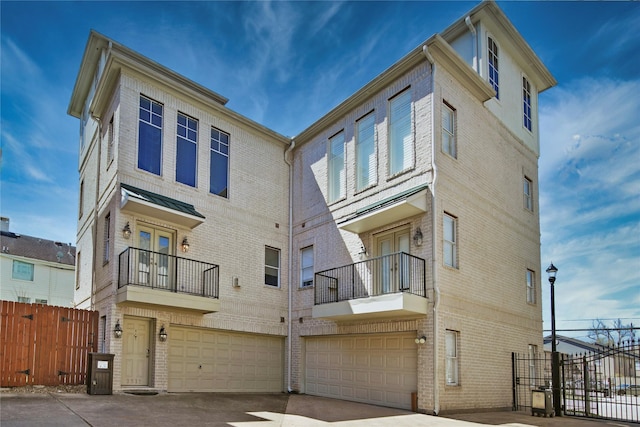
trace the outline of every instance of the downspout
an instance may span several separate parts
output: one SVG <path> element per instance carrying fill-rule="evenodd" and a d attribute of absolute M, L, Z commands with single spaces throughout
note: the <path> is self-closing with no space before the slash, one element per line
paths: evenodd
<path fill-rule="evenodd" d="M 91 309 L 95 310 L 96 285 L 97 255 L 97 241 L 99 212 L 98 212 L 100 192 L 101 157 L 102 129 L 102 122 L 100 118 L 91 114 L 92 118 L 98 123 L 98 139 L 97 170 L 95 194 L 95 199 L 94 214 L 92 244 L 93 248 L 92 273 L 91 296 Z"/>
<path fill-rule="evenodd" d="M 288 294 L 288 336 L 287 334 L 288 348 L 287 375 L 287 392 L 292 393 L 291 381 L 292 369 L 292 285 L 292 265 L 293 237 L 293 176 L 292 153 L 295 146 L 295 141 L 292 137 L 289 147 L 285 152 L 284 159 L 289 167 L 289 213 L 288 236 L 288 275 L 289 279 Z"/>
<path fill-rule="evenodd" d="M 473 51 L 473 69 L 477 72 L 479 72 L 478 59 L 478 49 L 477 32 L 471 21 L 470 15 L 465 18 L 465 23 L 469 29 L 472 35 Z"/>
<path fill-rule="evenodd" d="M 440 410 L 438 373 L 439 369 L 438 338 L 438 310 L 440 298 L 440 292 L 437 279 L 436 244 L 437 217 L 436 214 L 436 192 L 435 187 L 437 175 L 437 171 L 435 159 L 436 152 L 435 147 L 435 92 L 436 70 L 435 62 L 426 45 L 423 45 L 423 51 L 424 55 L 431 65 L 432 92 L 431 131 L 431 164 L 433 176 L 431 185 L 429 187 L 431 191 L 431 208 L 432 230 L 431 248 L 432 254 L 432 284 L 434 292 L 433 297 L 433 348 L 432 352 L 433 356 L 433 414 L 437 416 Z"/>

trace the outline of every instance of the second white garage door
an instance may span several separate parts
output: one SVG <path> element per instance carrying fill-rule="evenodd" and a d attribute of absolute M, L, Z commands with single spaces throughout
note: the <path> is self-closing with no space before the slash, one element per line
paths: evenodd
<path fill-rule="evenodd" d="M 281 392 L 283 388 L 284 356 L 284 338 L 280 337 L 197 328 L 172 326 L 170 331 L 169 346 L 169 378 L 168 391 L 177 392 Z"/>
<path fill-rule="evenodd" d="M 417 346 L 414 341 L 416 333 L 398 333 L 396 334 L 371 334 L 364 335 L 311 337 L 306 339 L 305 368 L 305 390 L 307 394 L 406 409 L 411 409 L 411 393 L 417 391 Z"/>

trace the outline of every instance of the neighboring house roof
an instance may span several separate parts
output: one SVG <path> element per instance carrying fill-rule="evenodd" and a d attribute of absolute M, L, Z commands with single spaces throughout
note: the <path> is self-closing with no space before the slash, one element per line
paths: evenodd
<path fill-rule="evenodd" d="M 54 241 L 15 233 L 7 231 L 1 231 L 0 236 L 1 250 L 3 254 L 8 254 L 21 257 L 74 266 L 75 264 L 76 248 L 69 243 L 63 243 Z"/>

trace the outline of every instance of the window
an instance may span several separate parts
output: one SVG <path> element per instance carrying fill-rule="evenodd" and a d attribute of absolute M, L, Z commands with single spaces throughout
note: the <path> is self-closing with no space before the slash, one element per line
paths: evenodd
<path fill-rule="evenodd" d="M 345 147 L 344 132 L 340 132 L 329 139 L 328 168 L 328 203 L 333 202 L 342 198 L 345 196 L 345 157 L 344 153 Z"/>
<path fill-rule="evenodd" d="M 377 166 L 376 162 L 375 143 L 375 115 L 371 113 L 360 119 L 356 124 L 357 128 L 356 147 L 356 190 L 358 191 L 375 184 L 377 178 L 376 173 Z"/>
<path fill-rule="evenodd" d="M 446 153 L 455 158 L 457 157 L 457 151 L 455 133 L 455 110 L 444 102 L 442 112 L 442 150 Z"/>
<path fill-rule="evenodd" d="M 84 191 L 84 180 L 82 180 L 80 184 L 79 195 L 79 211 L 78 215 L 80 219 L 81 218 L 83 214 Z"/>
<path fill-rule="evenodd" d="M 407 90 L 390 100 L 389 123 L 389 172 L 391 176 L 413 166 L 413 150 L 411 134 L 411 92 Z"/>
<path fill-rule="evenodd" d="M 177 121 L 177 143 L 176 166 L 176 181 L 194 187 L 196 186 L 197 164 L 197 144 L 198 122 L 194 119 L 178 112 Z"/>
<path fill-rule="evenodd" d="M 17 298 L 17 302 L 22 303 L 30 303 L 31 299 L 30 297 L 18 296 Z"/>
<path fill-rule="evenodd" d="M 40 304 L 47 304 L 48 300 L 46 299 L 40 299 L 36 298 L 35 301 L 35 303 Z"/>
<path fill-rule="evenodd" d="M 13 260 L 12 277 L 13 279 L 29 281 L 34 281 L 34 264 L 30 263 L 22 262 L 23 261 Z"/>
<path fill-rule="evenodd" d="M 107 352 L 106 339 L 106 328 L 107 330 L 106 316 L 101 316 L 100 321 L 99 332 L 100 330 L 100 352 L 105 353 Z"/>
<path fill-rule="evenodd" d="M 488 39 L 488 57 L 489 77 L 488 75 L 489 82 L 496 92 L 496 98 L 499 99 L 499 78 L 498 55 L 498 46 L 490 36 Z"/>
<path fill-rule="evenodd" d="M 529 371 L 530 385 L 532 388 L 536 386 L 536 381 L 537 373 L 536 364 L 538 355 L 537 352 L 537 346 L 529 344 L 528 348 L 529 356 Z"/>
<path fill-rule="evenodd" d="M 162 142 L 163 110 L 162 105 L 141 95 L 139 106 L 139 129 L 138 152 L 138 167 L 146 171 L 159 175 L 161 174 Z"/>
<path fill-rule="evenodd" d="M 107 213 L 105 217 L 104 224 L 104 236 L 103 259 L 103 263 L 108 263 L 110 259 L 110 239 L 111 235 L 110 230 L 111 229 L 110 224 L 110 213 Z"/>
<path fill-rule="evenodd" d="M 531 89 L 530 84 L 526 77 L 523 76 L 522 80 L 523 82 L 522 93 L 523 91 L 523 123 L 524 127 L 530 131 L 532 130 L 532 122 L 531 93 Z"/>
<path fill-rule="evenodd" d="M 533 186 L 532 182 L 529 178 L 525 176 L 523 180 L 523 187 L 524 205 L 525 209 L 530 210 L 528 211 L 533 211 Z"/>
<path fill-rule="evenodd" d="M 459 368 L 458 345 L 458 337 L 459 333 L 456 331 L 447 330 L 445 336 L 446 365 L 446 385 L 459 385 Z"/>
<path fill-rule="evenodd" d="M 265 247 L 265 284 L 271 286 L 278 287 L 280 278 L 280 251 L 281 250 L 269 247 Z"/>
<path fill-rule="evenodd" d="M 114 121 L 113 116 L 108 124 L 107 135 L 107 166 L 113 161 L 114 157 Z"/>
<path fill-rule="evenodd" d="M 314 259 L 313 246 L 309 246 L 301 250 L 300 259 L 301 281 L 301 287 L 307 287 L 313 285 L 314 273 Z"/>
<path fill-rule="evenodd" d="M 210 158 L 210 192 L 219 196 L 228 198 L 229 175 L 229 151 L 230 135 L 218 129 L 212 128 L 211 131 Z"/>
<path fill-rule="evenodd" d="M 457 260 L 457 218 L 445 213 L 443 219 L 443 257 L 445 265 L 451 267 L 456 268 L 458 267 Z"/>
<path fill-rule="evenodd" d="M 527 299 L 527 303 L 532 304 L 536 304 L 536 290 L 535 273 L 531 270 L 526 270 L 526 279 Z"/>
<path fill-rule="evenodd" d="M 81 257 L 81 253 L 79 250 L 76 254 L 76 271 L 75 284 L 75 288 L 77 291 L 80 287 L 80 277 Z"/>

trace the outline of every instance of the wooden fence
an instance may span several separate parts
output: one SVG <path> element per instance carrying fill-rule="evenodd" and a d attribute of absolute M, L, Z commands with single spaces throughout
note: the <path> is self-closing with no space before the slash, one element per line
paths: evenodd
<path fill-rule="evenodd" d="M 85 384 L 87 371 L 88 353 L 97 351 L 98 325 L 99 312 L 38 304 L 29 304 L 6 301 L 0 301 L 0 358 L 1 362 L 0 386 L 7 387 L 30 385 L 58 385 L 62 384 L 75 385 Z"/>

